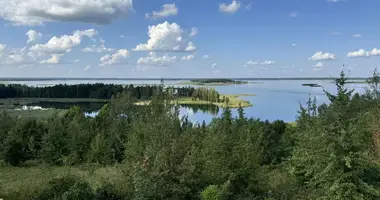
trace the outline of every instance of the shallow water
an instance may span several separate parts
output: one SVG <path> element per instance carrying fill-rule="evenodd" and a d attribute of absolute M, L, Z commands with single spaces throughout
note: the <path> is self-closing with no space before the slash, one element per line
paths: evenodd
<path fill-rule="evenodd" d="M 249 117 L 259 118 L 262 120 L 267 120 L 271 121 L 279 119 L 288 122 L 292 122 L 296 119 L 301 103 L 301 105 L 305 105 L 309 97 L 316 98 L 318 104 L 329 102 L 323 91 L 323 89 L 330 92 L 335 93 L 336 89 L 335 85 L 332 81 L 302 80 L 276 80 L 274 81 L 268 81 L 252 82 L 249 84 L 222 86 L 213 86 L 220 94 L 256 94 L 256 96 L 250 96 L 240 97 L 243 99 L 252 102 L 254 106 L 244 109 L 246 116 Z M 183 107 L 179 110 L 181 116 L 187 115 L 192 122 L 200 122 L 204 121 L 209 122 L 215 117 L 219 115 L 223 112 L 223 108 L 218 111 L 212 110 L 212 112 L 207 111 L 207 109 L 195 109 L 188 107 Z M 100 81 L 87 81 L 76 80 L 72 81 L 41 81 L 19 82 L 18 83 L 37 86 L 47 85 L 64 84 L 94 83 Z M 117 81 L 101 81 L 105 83 L 126 84 L 158 84 L 160 81 L 150 80 L 145 81 L 131 80 L 119 80 Z M 364 84 L 349 84 L 348 87 L 354 89 L 358 92 L 363 92 L 366 85 Z M 324 87 L 312 87 L 302 86 L 303 83 L 314 83 L 322 85 Z M 165 85 L 176 85 L 180 81 L 166 81 Z M 237 116 L 237 109 L 232 109 L 233 116 Z"/>

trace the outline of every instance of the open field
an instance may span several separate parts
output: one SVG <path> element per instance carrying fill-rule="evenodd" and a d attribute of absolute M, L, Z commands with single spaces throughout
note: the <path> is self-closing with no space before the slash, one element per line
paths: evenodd
<path fill-rule="evenodd" d="M 67 167 L 47 167 L 49 166 L 24 167 L 20 168 L 16 167 L 1 166 L 0 169 L 0 199 L 3 198 L 4 200 L 15 199 L 14 197 L 19 197 L 19 199 L 24 199 L 28 194 L 32 194 L 42 189 L 51 179 L 64 175 L 74 175 L 80 177 L 89 182 L 94 189 L 98 188 L 103 181 L 109 181 L 117 184 L 114 185 L 125 185 L 121 171 L 118 166 L 103 167 L 97 166 L 89 166 Z"/>
<path fill-rule="evenodd" d="M 233 108 L 239 108 L 239 103 L 243 108 L 246 107 L 252 107 L 253 105 L 248 101 L 240 99 L 240 97 L 245 96 L 256 96 L 253 94 L 244 94 L 238 95 L 240 94 L 232 95 L 230 94 L 220 95 L 220 99 L 223 99 L 223 97 L 227 98 L 228 96 L 229 100 L 229 104 L 228 107 Z M 214 102 L 208 101 L 195 101 L 190 97 L 180 97 L 175 99 L 170 103 L 174 104 L 183 105 L 208 105 L 210 104 L 218 106 L 224 108 L 222 107 L 227 107 L 227 104 L 225 103 Z M 149 104 L 150 101 L 141 101 L 137 103 L 135 104 L 137 105 L 144 105 Z"/>

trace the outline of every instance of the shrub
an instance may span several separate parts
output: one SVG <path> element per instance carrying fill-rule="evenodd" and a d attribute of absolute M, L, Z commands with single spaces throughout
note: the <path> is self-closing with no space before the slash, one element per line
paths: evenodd
<path fill-rule="evenodd" d="M 118 191 L 116 190 L 114 185 L 109 183 L 106 183 L 101 186 L 101 187 L 97 189 L 95 193 L 95 197 L 94 200 L 121 200 L 126 198 Z"/>
<path fill-rule="evenodd" d="M 52 179 L 47 185 L 46 188 L 41 191 L 33 198 L 31 199 L 40 200 L 45 200 L 58 199 L 67 191 L 79 181 L 77 177 L 70 175 L 67 175 Z"/>
<path fill-rule="evenodd" d="M 70 187 L 68 191 L 65 192 L 62 196 L 62 200 L 90 200 L 94 199 L 94 193 L 88 182 L 79 181 L 81 182 L 77 182 L 74 186 Z"/>

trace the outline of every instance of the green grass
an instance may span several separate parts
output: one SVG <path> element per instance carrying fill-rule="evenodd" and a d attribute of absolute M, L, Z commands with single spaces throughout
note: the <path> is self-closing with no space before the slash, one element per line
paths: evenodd
<path fill-rule="evenodd" d="M 229 104 L 228 107 L 231 108 L 239 108 L 239 103 L 243 108 L 248 107 L 252 107 L 253 105 L 248 101 L 240 99 L 241 96 L 256 96 L 253 94 L 239 94 L 229 95 L 225 94 L 220 96 L 220 99 L 224 98 L 223 97 L 227 98 L 228 96 L 229 100 Z M 210 105 L 210 104 L 218 106 L 223 108 L 228 106 L 227 105 L 226 103 L 222 103 L 207 101 L 196 101 L 192 100 L 192 97 L 177 97 L 179 98 L 175 98 L 172 102 L 169 102 L 173 104 L 184 105 Z M 141 101 L 136 103 L 136 105 L 146 105 L 150 103 L 149 99 L 148 101 Z"/>
<path fill-rule="evenodd" d="M 73 175 L 78 176 L 89 182 L 94 189 L 98 188 L 103 181 L 109 181 L 115 183 L 118 185 L 125 185 L 124 183 L 123 174 L 119 166 L 102 167 L 98 166 L 65 167 L 49 167 L 45 166 L 25 167 L 10 167 L 6 166 L 4 167 L 0 167 L 0 199 L 9 200 L 5 197 L 11 197 L 18 196 L 18 199 L 23 199 L 23 195 L 31 194 L 42 189 L 51 179 L 63 175 Z"/>

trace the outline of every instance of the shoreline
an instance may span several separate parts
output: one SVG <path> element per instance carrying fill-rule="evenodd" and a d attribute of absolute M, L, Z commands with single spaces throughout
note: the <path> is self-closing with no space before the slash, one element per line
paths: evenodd
<path fill-rule="evenodd" d="M 240 99 L 240 97 L 249 96 L 257 96 L 254 94 L 220 94 L 220 99 L 224 98 L 222 97 L 229 98 L 229 103 L 228 107 L 231 108 L 239 108 L 239 104 L 240 102 L 242 108 L 252 107 L 254 105 L 250 102 L 245 100 Z M 228 104 L 220 102 L 202 101 L 199 100 L 195 101 L 190 97 L 179 97 L 175 99 L 169 104 L 188 105 L 214 105 L 222 108 L 226 108 Z M 141 101 L 134 104 L 136 105 L 146 105 L 150 103 L 150 100 L 145 100 L 147 101 Z"/>

